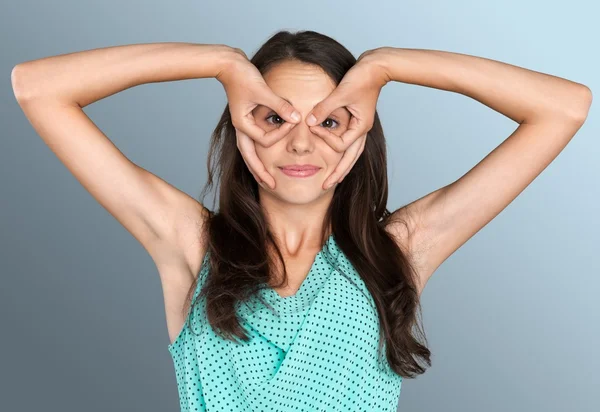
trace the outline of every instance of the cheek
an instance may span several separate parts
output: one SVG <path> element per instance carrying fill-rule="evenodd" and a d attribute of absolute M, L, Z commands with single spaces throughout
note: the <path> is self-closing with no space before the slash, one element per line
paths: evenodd
<path fill-rule="evenodd" d="M 260 161 L 264 164 L 265 168 L 269 168 L 274 159 L 274 157 L 272 147 L 270 148 L 266 148 L 260 145 L 255 143 L 255 147 L 256 155 Z"/>
<path fill-rule="evenodd" d="M 322 158 L 326 163 L 328 167 L 334 166 L 338 164 L 344 153 L 339 153 L 336 151 L 323 140 L 319 138 L 316 144 L 317 144 L 316 148 L 319 152 Z"/>
<path fill-rule="evenodd" d="M 332 171 L 338 165 L 340 161 L 343 156 L 343 153 L 339 153 L 335 151 L 331 150 L 331 151 L 327 153 L 327 154 L 324 158 L 327 164 L 327 168 Z"/>

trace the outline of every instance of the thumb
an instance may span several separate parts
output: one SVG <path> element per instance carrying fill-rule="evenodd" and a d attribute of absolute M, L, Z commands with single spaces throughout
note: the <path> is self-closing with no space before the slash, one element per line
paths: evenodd
<path fill-rule="evenodd" d="M 301 114 L 286 100 L 282 98 L 276 94 L 267 86 L 267 97 L 265 105 L 273 110 L 282 118 L 288 122 L 293 123 L 298 123 L 301 119 Z"/>
<path fill-rule="evenodd" d="M 306 123 L 310 126 L 314 126 L 319 124 L 326 120 L 327 116 L 328 116 L 336 109 L 341 106 L 338 103 L 337 95 L 334 90 L 330 95 L 316 105 L 307 116 Z"/>

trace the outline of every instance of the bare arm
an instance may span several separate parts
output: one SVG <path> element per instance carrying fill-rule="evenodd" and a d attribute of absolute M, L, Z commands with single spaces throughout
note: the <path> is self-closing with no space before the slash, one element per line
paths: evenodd
<path fill-rule="evenodd" d="M 520 124 L 525 123 L 531 124 L 553 121 L 562 123 L 566 120 L 581 124 L 585 120 L 591 103 L 591 90 L 584 85 L 562 78 L 486 58 L 437 50 L 408 49 L 384 47 L 378 49 L 381 53 L 378 58 L 388 80 L 403 82 L 459 93 L 472 98 L 480 102 Z"/>
<path fill-rule="evenodd" d="M 131 233 L 148 251 L 157 265 L 181 263 L 182 246 L 197 240 L 183 238 L 183 231 L 178 230 L 186 222 L 201 220 L 205 215 L 204 207 L 198 202 L 156 176 L 133 163 L 123 155 L 81 109 L 87 105 L 123 90 L 146 83 L 198 78 L 216 77 L 236 49 L 223 45 L 208 45 L 185 43 L 156 43 L 108 47 L 49 57 L 16 65 L 11 74 L 13 89 L 18 102 L 34 129 L 60 160 L 93 197 Z"/>
<path fill-rule="evenodd" d="M 394 212 L 398 216 L 414 222 L 410 243 L 417 257 L 423 286 L 440 264 L 505 208 L 553 161 L 574 136 L 586 119 L 592 99 L 591 90 L 584 85 L 561 78 L 485 58 L 435 50 L 384 48 L 376 49 L 373 57 L 389 80 L 420 85 L 463 94 L 476 100 L 519 123 L 517 129 L 495 149 L 459 179 Z M 390 231 L 401 239 L 409 236 L 401 225 L 393 225 Z"/>

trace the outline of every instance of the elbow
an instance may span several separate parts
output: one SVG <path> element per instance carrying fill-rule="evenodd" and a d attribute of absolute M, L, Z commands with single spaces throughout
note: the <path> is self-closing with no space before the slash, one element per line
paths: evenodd
<path fill-rule="evenodd" d="M 590 88 L 581 84 L 578 86 L 578 90 L 570 104 L 569 111 L 569 115 L 575 122 L 579 124 L 583 124 L 586 120 L 592 103 L 593 97 L 592 92 Z"/>
<path fill-rule="evenodd" d="M 31 75 L 29 70 L 24 63 L 15 65 L 11 72 L 11 83 L 14 95 L 17 101 L 21 104 L 28 101 L 32 99 L 34 94 L 30 83 Z"/>

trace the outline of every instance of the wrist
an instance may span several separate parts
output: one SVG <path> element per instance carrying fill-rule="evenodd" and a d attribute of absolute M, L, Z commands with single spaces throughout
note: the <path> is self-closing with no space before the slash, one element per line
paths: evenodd
<path fill-rule="evenodd" d="M 369 65 L 372 69 L 373 75 L 378 83 L 380 83 L 382 87 L 393 80 L 390 69 L 389 61 L 390 57 L 390 47 L 383 46 L 381 47 L 365 51 L 359 57 L 357 61 Z"/>
<path fill-rule="evenodd" d="M 218 62 L 217 69 L 214 77 L 220 82 L 223 83 L 226 73 L 233 71 L 237 65 L 242 64 L 247 64 L 249 61 L 246 55 L 242 49 L 224 45 L 218 45 L 222 47 L 219 51 L 220 55 Z"/>

